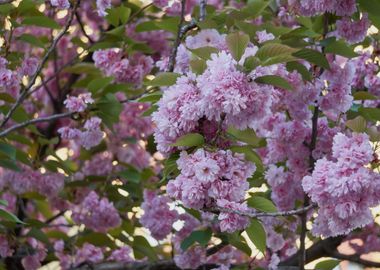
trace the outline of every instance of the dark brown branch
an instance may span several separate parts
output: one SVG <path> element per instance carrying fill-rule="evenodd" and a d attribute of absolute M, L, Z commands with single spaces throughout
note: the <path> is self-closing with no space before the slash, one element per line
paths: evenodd
<path fill-rule="evenodd" d="M 0 133 L 0 137 L 4 137 L 5 136 L 11 132 L 18 129 L 25 127 L 29 125 L 38 123 L 43 122 L 49 122 L 57 119 L 66 118 L 71 116 L 74 114 L 71 112 L 66 112 L 64 113 L 52 115 L 46 117 L 42 117 L 29 120 L 12 126 L 7 129 L 6 129 L 1 132 Z"/>
<path fill-rule="evenodd" d="M 326 247 L 328 247 L 334 250 L 336 250 L 338 246 L 343 242 L 344 236 L 339 236 L 337 237 L 332 237 L 321 240 L 312 245 L 311 247 L 306 250 L 305 255 L 305 264 L 306 264 L 322 257 L 324 257 L 329 256 Z M 299 258 L 300 250 L 298 252 L 284 261 L 280 263 L 280 265 L 285 266 L 297 266 L 299 262 Z"/>

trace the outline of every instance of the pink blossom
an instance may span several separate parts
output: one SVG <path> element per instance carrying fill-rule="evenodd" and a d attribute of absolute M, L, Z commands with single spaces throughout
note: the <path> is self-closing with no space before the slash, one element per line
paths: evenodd
<path fill-rule="evenodd" d="M 131 256 L 132 252 L 132 249 L 128 246 L 124 246 L 122 247 L 114 250 L 108 258 L 107 260 L 112 261 L 122 262 L 125 263 L 132 262 L 133 260 Z"/>
<path fill-rule="evenodd" d="M 70 2 L 67 0 L 50 0 L 51 5 L 54 7 L 56 7 L 60 9 L 68 9 L 70 6 Z"/>
<path fill-rule="evenodd" d="M 107 15 L 107 9 L 111 8 L 111 0 L 96 0 L 97 11 L 99 15 L 99 16 L 103 17 Z"/>
<path fill-rule="evenodd" d="M 227 231 L 225 232 L 232 233 L 238 230 L 244 230 L 249 224 L 249 218 L 236 213 L 226 212 L 221 211 L 221 212 L 218 217 L 220 228 L 222 232 Z M 242 213 L 246 213 L 248 212 L 248 208 L 246 204 L 247 203 L 242 203 L 242 204 L 234 202 L 230 202 L 224 199 L 221 199 L 217 201 L 217 206 L 223 209 L 227 209 L 240 212 Z"/>
<path fill-rule="evenodd" d="M 365 12 L 362 16 L 362 18 L 356 21 L 352 21 L 350 17 L 345 17 L 340 20 L 339 19 L 336 23 L 337 31 L 337 36 L 345 39 L 350 43 L 352 44 L 357 43 L 363 41 L 366 36 L 368 28 L 370 27 L 370 21 L 368 20 L 368 16 Z"/>
<path fill-rule="evenodd" d="M 100 232 L 105 232 L 110 229 L 119 226 L 121 222 L 119 215 L 112 202 L 109 202 L 107 198 L 101 198 L 92 190 L 83 201 L 80 205 L 75 206 L 73 210 L 72 218 L 76 223 L 83 224 L 90 229 Z"/>
<path fill-rule="evenodd" d="M 120 60 L 122 55 L 120 49 L 116 48 L 110 48 L 112 49 L 99 50 L 95 51 L 93 55 L 93 59 L 96 67 L 101 68 L 99 69 L 105 70 L 109 69 L 113 64 Z"/>
<path fill-rule="evenodd" d="M 82 93 L 84 94 L 80 94 L 76 97 L 72 96 L 68 96 L 64 103 L 67 109 L 71 112 L 82 112 L 86 110 L 88 104 L 92 104 L 95 102 L 94 101 L 91 96 L 91 93 Z"/>
<path fill-rule="evenodd" d="M 85 243 L 82 247 L 81 249 L 78 249 L 75 255 L 75 264 L 78 265 L 85 262 L 92 263 L 97 263 L 102 262 L 104 258 L 103 254 L 103 250 L 100 248 L 88 243 Z"/>
<path fill-rule="evenodd" d="M 166 196 L 163 195 L 157 196 L 155 192 L 146 190 L 144 192 L 144 201 L 141 206 L 144 211 L 144 215 L 141 217 L 140 222 L 144 227 L 148 228 L 154 238 L 158 240 L 162 240 L 171 232 L 173 223 L 175 222 L 178 217 L 178 213 L 174 210 L 170 210 L 168 203 L 170 203 L 170 199 Z"/>
<path fill-rule="evenodd" d="M 21 70 L 22 74 L 26 76 L 30 76 L 34 75 L 34 74 L 37 70 L 37 69 L 39 62 L 37 58 L 33 57 L 25 58 L 22 64 Z"/>
<path fill-rule="evenodd" d="M 263 43 L 267 41 L 275 39 L 275 36 L 271 33 L 267 33 L 267 31 L 265 30 L 261 31 L 257 31 L 256 33 L 256 36 L 258 40 L 259 43 Z"/>

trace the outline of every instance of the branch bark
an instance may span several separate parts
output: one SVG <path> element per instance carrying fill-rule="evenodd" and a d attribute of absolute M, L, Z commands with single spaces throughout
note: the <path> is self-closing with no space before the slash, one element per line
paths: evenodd
<path fill-rule="evenodd" d="M 251 212 L 246 212 L 230 209 L 224 208 L 220 208 L 218 207 L 216 208 L 204 209 L 211 212 L 222 212 L 233 213 L 252 218 L 263 217 L 270 217 L 287 216 L 291 216 L 303 214 L 316 207 L 316 205 L 315 204 L 311 204 L 305 207 L 293 210 L 276 212 L 254 212 L 254 210 L 250 209 Z"/>
<path fill-rule="evenodd" d="M 29 120 L 12 126 L 5 130 L 0 132 L 0 137 L 3 137 L 15 130 L 25 127 L 29 125 L 44 122 L 49 122 L 58 119 L 70 117 L 74 114 L 71 112 L 66 112 L 64 113 L 56 114 L 45 117 L 42 117 Z"/>

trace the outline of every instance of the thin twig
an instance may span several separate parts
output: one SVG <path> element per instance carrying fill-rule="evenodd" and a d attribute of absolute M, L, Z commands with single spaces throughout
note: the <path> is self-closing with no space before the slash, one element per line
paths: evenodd
<path fill-rule="evenodd" d="M 18 129 L 25 127 L 32 124 L 43 122 L 49 122 L 58 119 L 62 118 L 66 118 L 71 116 L 74 114 L 71 112 L 66 112 L 64 113 L 56 114 L 45 117 L 42 117 L 29 120 L 12 126 L 0 132 L 0 137 L 4 137 L 5 136 L 11 132 Z"/>
<path fill-rule="evenodd" d="M 88 39 L 91 44 L 94 43 L 93 39 L 88 35 L 85 29 L 82 21 L 81 20 L 80 16 L 76 10 L 75 15 L 76 19 L 80 27 L 81 31 L 86 38 Z"/>
<path fill-rule="evenodd" d="M 16 0 L 0 0 L 0 5 L 2 5 L 14 2 Z"/>
<path fill-rule="evenodd" d="M 251 208 L 251 211 L 247 212 L 240 211 L 226 208 L 220 208 L 220 207 L 205 209 L 206 210 L 212 212 L 220 212 L 233 213 L 252 218 L 263 217 L 270 217 L 287 216 L 302 215 L 300 214 L 306 213 L 310 210 L 316 207 L 316 205 L 315 204 L 311 204 L 305 207 L 293 210 L 286 211 L 272 212 L 254 212 Z"/>
<path fill-rule="evenodd" d="M 75 4 L 70 15 L 64 28 L 63 29 L 56 37 L 53 41 L 51 45 L 48 49 L 38 66 L 36 71 L 32 77 L 31 78 L 29 83 L 26 87 L 21 93 L 15 102 L 7 113 L 2 122 L 0 125 L 0 128 L 4 127 L 6 123 L 7 123 L 18 106 L 20 106 L 23 101 L 27 95 L 28 91 L 32 88 L 35 83 L 37 78 L 41 72 L 50 55 L 55 49 L 57 45 L 61 38 L 65 35 L 69 28 L 73 20 L 76 11 L 79 5 L 80 1 L 81 0 L 78 0 Z"/>
<path fill-rule="evenodd" d="M 206 15 L 206 0 L 200 0 L 200 21 L 203 21 L 205 19 Z"/>
<path fill-rule="evenodd" d="M 186 0 L 182 0 L 181 3 L 181 8 L 180 23 L 179 21 L 177 36 L 172 49 L 169 60 L 168 67 L 168 71 L 171 72 L 174 70 L 175 62 L 177 54 L 178 48 L 182 39 L 183 35 L 183 25 L 185 21 L 185 12 Z"/>
<path fill-rule="evenodd" d="M 153 1 L 152 3 L 150 3 L 141 8 L 136 12 L 130 16 L 127 23 L 131 22 L 132 20 L 142 12 L 153 5 Z"/>

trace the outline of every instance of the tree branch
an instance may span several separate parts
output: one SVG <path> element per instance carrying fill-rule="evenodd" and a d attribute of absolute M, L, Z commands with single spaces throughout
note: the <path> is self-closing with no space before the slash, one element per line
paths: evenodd
<path fill-rule="evenodd" d="M 170 72 L 173 72 L 175 65 L 176 58 L 178 49 L 179 46 L 181 41 L 187 32 L 197 27 L 197 22 L 193 19 L 189 24 L 185 25 L 183 25 L 184 23 L 186 0 L 182 0 L 181 5 L 181 11 L 180 22 L 178 26 L 178 30 L 176 39 L 173 46 L 169 59 L 168 68 L 167 70 Z M 206 0 L 201 0 L 200 3 L 200 13 L 199 20 L 201 21 L 205 19 L 206 13 Z"/>
<path fill-rule="evenodd" d="M 0 132 L 0 137 L 4 137 L 5 136 L 11 132 L 18 129 L 25 127 L 32 124 L 43 122 L 49 122 L 58 119 L 62 118 L 66 118 L 71 116 L 75 113 L 70 112 L 66 112 L 64 113 L 56 114 L 45 117 L 42 117 L 29 120 L 12 126 Z"/>
<path fill-rule="evenodd" d="M 328 255 L 332 257 L 340 260 L 344 260 L 360 264 L 364 266 L 373 267 L 380 267 L 380 263 L 378 262 L 371 261 L 364 259 L 361 258 L 360 255 L 349 255 L 343 254 L 337 251 L 332 251 L 334 252 L 329 252 Z"/>
<path fill-rule="evenodd" d="M 9 4 L 7 3 L 11 3 L 16 0 L 0 0 L 0 5 Z"/>
<path fill-rule="evenodd" d="M 250 212 L 244 212 L 236 210 L 224 208 L 220 208 L 218 207 L 214 208 L 204 209 L 205 210 L 216 213 L 222 212 L 233 213 L 252 218 L 263 217 L 270 217 L 287 216 L 302 215 L 300 214 L 306 213 L 310 210 L 316 207 L 316 205 L 315 204 L 311 204 L 305 207 L 293 210 L 276 212 L 256 212 L 255 213 L 253 209 L 249 209 L 252 211 Z"/>
<path fill-rule="evenodd" d="M 76 11 L 80 3 L 80 0 L 78 0 L 75 4 L 69 17 L 66 24 L 60 33 L 54 39 L 51 45 L 43 57 L 42 60 L 37 67 L 37 69 L 33 76 L 31 78 L 28 84 L 24 90 L 21 93 L 15 102 L 7 113 L 2 122 L 0 125 L 0 129 L 1 127 L 2 129 L 9 120 L 14 112 L 17 108 L 23 101 L 27 95 L 28 91 L 32 88 L 35 83 L 37 78 L 41 72 L 50 55 L 55 49 L 60 39 L 65 35 L 69 28 L 73 20 Z"/>

